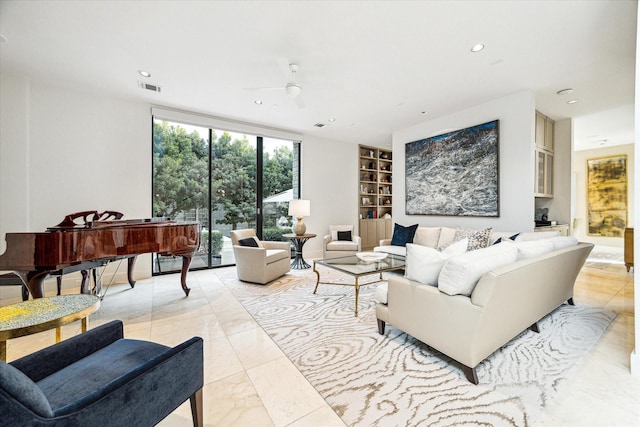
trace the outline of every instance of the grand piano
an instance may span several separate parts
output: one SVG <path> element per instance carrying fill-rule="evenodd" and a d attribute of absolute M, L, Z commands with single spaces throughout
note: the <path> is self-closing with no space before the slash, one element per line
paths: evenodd
<path fill-rule="evenodd" d="M 163 218 L 134 219 L 122 220 L 122 214 L 114 211 L 85 211 L 67 215 L 61 223 L 42 232 L 6 233 L 6 250 L 0 257 L 0 270 L 10 270 L 18 274 L 34 298 L 44 297 L 43 281 L 50 274 L 58 275 L 74 271 L 82 271 L 83 275 L 82 291 L 85 292 L 87 288 L 85 281 L 90 280 L 88 272 L 97 267 L 118 259 L 128 259 L 128 277 L 130 285 L 134 287 L 133 272 L 137 255 L 147 253 L 157 253 L 163 256 L 182 256 L 181 285 L 185 295 L 189 295 L 190 289 L 186 283 L 186 277 L 193 255 L 200 243 L 199 222 L 178 222 Z"/>

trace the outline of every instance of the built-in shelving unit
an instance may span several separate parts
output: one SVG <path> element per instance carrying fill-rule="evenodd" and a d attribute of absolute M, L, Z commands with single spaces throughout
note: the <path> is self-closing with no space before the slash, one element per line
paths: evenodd
<path fill-rule="evenodd" d="M 393 166 L 392 151 L 379 148 L 359 145 L 359 199 L 360 235 L 362 239 L 362 249 L 366 250 L 378 245 L 379 240 L 391 237 L 392 229 L 392 223 L 390 218 L 392 210 L 392 204 L 393 184 L 392 180 Z"/>

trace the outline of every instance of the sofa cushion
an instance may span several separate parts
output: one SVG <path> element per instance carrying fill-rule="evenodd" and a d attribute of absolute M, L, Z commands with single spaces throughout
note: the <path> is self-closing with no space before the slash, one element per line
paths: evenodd
<path fill-rule="evenodd" d="M 483 274 L 493 269 L 516 261 L 518 252 L 515 244 L 502 243 L 500 244 L 450 257 L 445 263 L 438 278 L 438 287 L 440 291 L 449 295 L 463 295 L 470 296 L 476 284 Z"/>
<path fill-rule="evenodd" d="M 0 390 L 7 394 L 34 413 L 42 417 L 52 417 L 53 413 L 52 409 L 45 395 L 39 387 L 26 375 L 21 371 L 13 366 L 0 360 Z"/>
<path fill-rule="evenodd" d="M 338 240 L 338 231 L 348 231 L 352 233 L 353 233 L 354 227 L 353 225 L 330 225 L 330 229 L 331 239 L 335 241 L 336 240 Z"/>
<path fill-rule="evenodd" d="M 441 229 L 440 227 L 418 227 L 414 236 L 413 243 L 420 245 L 429 247 L 434 248 L 438 247 L 438 243 L 440 235 Z"/>
<path fill-rule="evenodd" d="M 385 283 L 380 285 L 375 289 L 374 298 L 374 300 L 378 302 L 383 304 L 387 304 L 388 300 L 388 285 L 389 284 Z"/>
<path fill-rule="evenodd" d="M 337 231 L 337 240 L 340 241 L 352 241 L 352 232 L 350 231 Z"/>
<path fill-rule="evenodd" d="M 270 264 L 278 261 L 283 259 L 290 258 L 290 252 L 286 250 L 278 249 L 267 249 L 266 252 L 266 264 Z"/>
<path fill-rule="evenodd" d="M 339 240 L 335 241 L 327 242 L 326 249 L 328 251 L 357 251 L 358 247 L 358 243 L 351 241 L 344 241 Z"/>
<path fill-rule="evenodd" d="M 482 248 L 486 248 L 489 244 L 489 240 L 492 228 L 488 228 L 480 230 L 470 229 L 459 227 L 455 231 L 454 241 L 460 240 L 464 238 L 469 238 L 468 251 L 478 250 Z"/>
<path fill-rule="evenodd" d="M 416 230 L 418 228 L 418 224 L 411 225 L 406 227 L 395 223 L 394 228 L 391 245 L 396 246 L 406 246 L 407 243 L 412 243 L 413 241 Z"/>
<path fill-rule="evenodd" d="M 374 247 L 374 252 L 381 252 L 402 256 L 406 256 L 406 247 L 404 246 L 400 246 L 382 245 L 384 246 L 380 246 Z"/>
<path fill-rule="evenodd" d="M 246 238 L 241 239 L 237 242 L 242 246 L 250 247 L 254 247 L 258 248 L 262 246 L 257 238 L 258 237 L 248 237 Z"/>
<path fill-rule="evenodd" d="M 423 284 L 436 286 L 438 282 L 438 277 L 443 266 L 447 259 L 453 255 L 458 255 L 466 252 L 468 242 L 467 238 L 448 246 L 445 250 L 441 252 L 433 248 L 416 244 L 407 244 L 406 249 L 406 258 L 405 277 L 410 280 Z"/>

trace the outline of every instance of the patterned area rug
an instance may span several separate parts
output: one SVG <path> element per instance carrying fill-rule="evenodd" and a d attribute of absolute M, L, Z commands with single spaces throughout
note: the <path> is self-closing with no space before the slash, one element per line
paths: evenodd
<path fill-rule="evenodd" d="M 359 317 L 354 317 L 354 287 L 322 285 L 314 295 L 315 273 L 308 271 L 294 271 L 267 286 L 253 285 L 231 279 L 226 282 L 241 303 L 345 422 L 348 426 L 442 426 L 461 425 L 530 426 L 570 375 L 578 362 L 596 343 L 616 315 L 611 311 L 584 305 L 562 306 L 540 321 L 540 334 L 527 330 L 481 363 L 477 369 L 479 385 L 473 385 L 466 380 L 458 364 L 388 324 L 385 336 L 377 334 L 373 295 L 377 283 L 360 289 Z M 322 280 L 352 283 L 351 277 L 329 270 L 322 270 Z"/>

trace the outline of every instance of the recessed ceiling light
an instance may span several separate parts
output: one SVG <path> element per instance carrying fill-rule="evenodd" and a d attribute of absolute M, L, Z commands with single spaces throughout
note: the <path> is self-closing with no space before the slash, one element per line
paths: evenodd
<path fill-rule="evenodd" d="M 138 74 L 142 76 L 147 78 L 151 77 L 151 73 L 148 72 L 143 70 L 138 70 Z"/>
<path fill-rule="evenodd" d="M 569 104 L 574 104 L 579 102 L 579 100 L 577 99 L 573 99 L 566 102 Z"/>
<path fill-rule="evenodd" d="M 256 100 L 253 102 L 257 105 L 261 105 L 264 103 L 260 100 Z"/>
<path fill-rule="evenodd" d="M 478 44 L 474 45 L 471 49 L 472 52 L 478 52 L 484 49 L 486 45 L 478 43 L 480 44 Z"/>
<path fill-rule="evenodd" d="M 422 116 L 423 115 L 426 115 L 427 113 L 427 111 L 421 111 Z"/>
<path fill-rule="evenodd" d="M 565 95 L 569 94 L 573 92 L 573 89 L 571 88 L 566 88 L 568 89 L 559 90 L 557 93 L 557 95 Z"/>
<path fill-rule="evenodd" d="M 331 122 L 335 122 L 336 119 L 334 118 L 329 118 L 328 121 Z"/>

